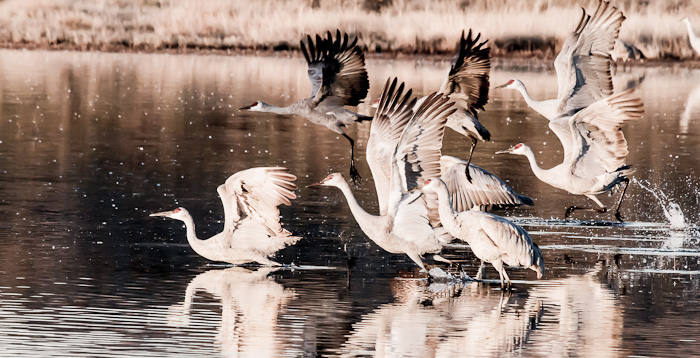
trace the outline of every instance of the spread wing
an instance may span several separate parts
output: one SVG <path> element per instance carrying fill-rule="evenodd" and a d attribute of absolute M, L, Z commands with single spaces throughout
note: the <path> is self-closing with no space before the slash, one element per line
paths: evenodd
<path fill-rule="evenodd" d="M 573 174 L 583 177 L 593 177 L 606 172 L 612 172 L 625 165 L 625 161 L 629 153 L 626 140 L 621 129 L 622 125 L 627 121 L 640 119 L 644 113 L 643 104 L 640 98 L 632 96 L 634 90 L 628 90 L 616 95 L 597 101 L 574 115 L 569 119 L 572 130 L 574 147 L 570 159 L 573 163 Z"/>
<path fill-rule="evenodd" d="M 385 215 L 388 208 L 388 200 L 391 178 L 391 163 L 393 154 L 402 132 L 413 114 L 412 109 L 416 100 L 410 100 L 412 90 L 405 91 L 403 82 L 397 89 L 397 78 L 392 80 L 388 78 L 379 101 L 379 105 L 372 122 L 366 153 L 366 159 L 370 167 L 376 188 L 381 216 Z"/>
<path fill-rule="evenodd" d="M 312 88 L 311 97 L 318 102 L 329 96 L 335 97 L 341 105 L 357 106 L 367 95 L 369 87 L 369 82 L 362 50 L 357 45 L 357 36 L 351 42 L 347 33 L 341 34 L 337 29 L 335 39 L 329 31 L 324 39 L 317 34 L 315 40 L 307 35 L 306 44 L 302 39 L 300 46 L 308 65 L 308 73 Z"/>
<path fill-rule="evenodd" d="M 459 212 L 469 210 L 475 207 L 492 206 L 502 206 L 533 205 L 533 200 L 517 193 L 497 176 L 473 164 L 469 164 L 469 168 L 472 179 L 471 183 L 467 178 L 465 171 L 468 162 L 460 159 L 444 155 L 441 159 L 442 174 L 441 178 L 446 184 L 451 197 L 451 201 L 454 209 Z"/>
<path fill-rule="evenodd" d="M 428 208 L 427 208 L 424 195 L 419 191 L 415 190 L 404 194 L 395 209 L 393 214 L 394 222 L 392 230 L 392 234 L 405 240 L 413 243 L 420 247 L 429 247 L 431 242 L 436 240 L 434 231 L 430 224 L 428 216 Z"/>
<path fill-rule="evenodd" d="M 555 60 L 555 68 L 557 73 L 559 88 L 558 99 L 563 103 L 559 113 L 586 107 L 596 101 L 611 95 L 613 90 L 612 79 L 610 69 L 612 61 L 610 54 L 613 49 L 622 23 L 625 18 L 621 12 L 607 1 L 600 0 L 596 11 L 590 16 L 583 10 L 582 16 L 575 31 L 569 35 L 562 49 Z"/>
<path fill-rule="evenodd" d="M 225 221 L 224 230 L 233 230 L 241 222 L 253 221 L 264 226 L 268 236 L 288 235 L 289 233 L 281 227 L 279 220 L 279 211 L 278 206 L 282 204 L 291 205 L 290 199 L 297 198 L 293 191 L 297 188 L 294 182 L 297 177 L 289 173 L 289 169 L 280 167 L 264 167 L 244 170 L 229 177 L 224 184 L 217 189 L 222 199 L 225 213 Z M 251 222 L 245 226 L 253 226 Z"/>
<path fill-rule="evenodd" d="M 395 149 L 392 167 L 396 172 L 392 172 L 391 192 L 405 193 L 417 187 L 427 179 L 440 176 L 440 162 L 442 143 L 447 117 L 455 112 L 454 103 L 441 94 L 433 93 L 420 105 L 406 126 Z"/>
<path fill-rule="evenodd" d="M 439 92 L 448 96 L 461 107 L 467 109 L 472 115 L 476 115 L 477 110 L 484 110 L 483 106 L 488 102 L 489 86 L 490 62 L 490 48 L 484 47 L 487 41 L 479 42 L 480 34 L 477 34 L 475 38 L 472 38 L 472 31 L 470 30 L 466 38 L 463 30 L 460 40 L 457 46 L 457 52 L 452 61 L 448 75 Z"/>

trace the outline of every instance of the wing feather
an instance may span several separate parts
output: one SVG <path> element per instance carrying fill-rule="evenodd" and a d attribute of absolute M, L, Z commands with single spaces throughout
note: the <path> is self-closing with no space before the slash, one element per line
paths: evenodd
<path fill-rule="evenodd" d="M 221 201 L 229 203 L 227 211 L 232 215 L 226 218 L 225 228 L 234 227 L 244 219 L 254 220 L 262 224 L 267 230 L 269 236 L 286 235 L 290 233 L 282 228 L 279 219 L 279 204 L 291 205 L 290 200 L 296 198 L 294 191 L 297 187 L 294 182 L 297 177 L 289 173 L 289 169 L 280 167 L 262 167 L 244 170 L 229 177 L 219 192 L 227 194 L 228 199 Z"/>
<path fill-rule="evenodd" d="M 450 97 L 459 106 L 469 111 L 472 115 L 476 116 L 478 110 L 484 110 L 484 105 L 488 102 L 489 88 L 490 62 L 490 48 L 485 47 L 487 40 L 479 42 L 481 34 L 477 34 L 473 39 L 471 28 L 466 39 L 463 31 L 459 42 L 457 46 L 457 52 L 452 61 L 448 75 L 439 92 Z"/>

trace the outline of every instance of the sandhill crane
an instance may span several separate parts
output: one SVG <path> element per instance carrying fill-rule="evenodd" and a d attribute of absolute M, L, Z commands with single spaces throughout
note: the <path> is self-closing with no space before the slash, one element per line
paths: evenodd
<path fill-rule="evenodd" d="M 432 178 L 425 181 L 422 191 L 438 193 L 440 222 L 454 238 L 467 242 L 475 255 L 484 262 L 491 263 L 499 273 L 502 289 L 505 281 L 509 289 L 511 284 L 510 280 L 503 266 L 504 263 L 511 266 L 522 266 L 537 272 L 538 280 L 544 274 L 545 268 L 543 257 L 539 248 L 534 242 L 526 230 L 504 218 L 488 213 L 470 210 L 461 212 L 456 211 L 453 207 L 447 185 L 439 178 Z"/>
<path fill-rule="evenodd" d="M 367 213 L 358 203 L 344 177 L 338 173 L 331 174 L 318 183 L 310 186 L 331 186 L 339 188 L 345 196 L 352 213 L 365 234 L 380 247 L 391 253 L 405 253 L 423 270 L 426 270 L 421 256 L 430 252 L 437 261 L 450 262 L 437 255 L 442 249 L 443 245 L 451 240 L 443 228 L 433 229 L 428 218 L 428 208 L 422 193 L 414 189 L 425 171 L 431 174 L 439 170 L 439 150 L 446 120 L 455 110 L 447 97 L 434 93 L 425 100 L 415 113 L 412 110 L 415 100 L 409 100 L 411 91 L 403 93 L 403 83 L 397 90 L 395 78 L 391 85 L 388 80 L 383 91 L 375 118 L 376 131 L 385 132 L 381 136 L 397 137 L 391 161 L 383 164 L 390 169 L 390 185 L 387 192 L 382 194 L 383 201 L 387 203 L 387 209 L 377 216 Z"/>
<path fill-rule="evenodd" d="M 611 57 L 613 61 L 623 60 L 623 62 L 627 62 L 631 60 L 642 60 L 646 58 L 644 54 L 634 45 L 621 40 L 619 38 L 615 40 L 614 48 L 611 52 Z"/>
<path fill-rule="evenodd" d="M 196 253 L 210 260 L 238 264 L 256 262 L 262 265 L 281 266 L 267 257 L 288 245 L 295 243 L 299 238 L 282 228 L 279 219 L 279 204 L 291 205 L 290 199 L 297 198 L 294 193 L 296 177 L 286 168 L 278 167 L 262 167 L 244 170 L 231 176 L 217 189 L 223 205 L 225 218 L 223 231 L 206 240 L 197 238 L 192 217 L 187 210 L 181 207 L 171 211 L 154 213 L 149 216 L 160 216 L 183 221 L 186 227 L 187 240 Z"/>
<path fill-rule="evenodd" d="M 518 90 L 530 107 L 551 121 L 564 113 L 574 110 L 579 110 L 613 93 L 610 52 L 613 50 L 621 25 L 625 18 L 621 12 L 607 1 L 599 0 L 599 4 L 593 15 L 587 15 L 584 9 L 580 20 L 576 28 L 568 37 L 554 63 L 558 80 L 558 95 L 556 99 L 540 101 L 534 100 L 529 94 L 525 86 L 520 80 L 512 79 L 505 84 L 495 88 L 508 88 Z M 563 141 L 571 135 L 560 128 L 552 127 L 553 132 Z"/>
<path fill-rule="evenodd" d="M 354 163 L 354 140 L 344 132 L 343 128 L 356 122 L 373 119 L 370 117 L 361 115 L 345 109 L 344 106 L 357 106 L 367 95 L 369 87 L 369 82 L 364 60 L 364 55 L 357 43 L 357 38 L 350 42 L 347 34 L 342 35 L 338 29 L 335 39 L 329 31 L 324 39 L 316 34 L 315 43 L 311 36 L 307 36 L 307 42 L 301 41 L 301 48 L 308 65 L 308 73 L 312 88 L 310 97 L 301 100 L 286 107 L 279 107 L 259 101 L 240 109 L 261 112 L 269 112 L 279 114 L 290 114 L 302 116 L 315 124 L 324 126 L 343 136 L 351 143 L 351 159 L 350 174 L 354 182 L 360 178 Z"/>
<path fill-rule="evenodd" d="M 451 62 L 448 74 L 440 88 L 439 93 L 447 96 L 456 103 L 458 110 L 447 118 L 447 126 L 459 133 L 471 139 L 472 143 L 467 161 L 469 165 L 478 140 L 485 141 L 490 140 L 490 133 L 479 121 L 477 117 L 477 111 L 484 110 L 484 106 L 488 101 L 490 65 L 490 48 L 484 47 L 487 41 L 479 42 L 481 34 L 477 34 L 475 38 L 472 38 L 472 32 L 470 29 L 467 38 L 463 30 L 457 47 L 457 51 Z M 427 97 L 423 97 L 416 103 L 417 107 Z M 466 171 L 467 179 L 471 181 L 470 171 Z"/>
<path fill-rule="evenodd" d="M 517 193 L 498 177 L 483 169 L 466 161 L 454 157 L 441 155 L 442 139 L 442 131 L 431 137 L 435 141 L 423 145 L 430 145 L 432 163 L 428 164 L 428 160 L 425 156 L 426 148 L 411 148 L 420 151 L 425 168 L 430 168 L 434 175 L 439 175 L 448 185 L 459 210 L 468 210 L 475 207 L 533 205 L 532 199 Z M 410 118 L 409 113 L 399 116 L 392 112 L 399 107 L 389 107 L 403 92 L 404 88 L 403 84 L 396 88 L 396 78 L 391 83 L 387 81 L 383 93 L 383 98 L 387 98 L 378 109 L 371 127 L 366 152 L 366 158 L 373 176 L 379 204 L 380 215 L 386 215 L 389 207 L 389 196 L 391 191 L 392 169 L 392 163 L 395 159 L 394 152 Z M 433 207 L 432 217 L 437 218 L 437 203 Z M 407 101 L 413 91 L 409 89 L 403 98 Z M 467 167 L 473 181 L 466 178 Z M 412 101 L 406 104 L 411 108 L 416 108 Z"/>
<path fill-rule="evenodd" d="M 624 122 L 641 119 L 643 112 L 643 105 L 639 97 L 632 97 L 633 89 L 598 101 L 572 115 L 563 115 L 554 121 L 562 123 L 568 123 L 571 134 L 570 152 L 561 164 L 549 169 L 540 168 L 530 147 L 522 143 L 500 152 L 526 156 L 534 173 L 538 179 L 550 185 L 577 195 L 584 195 L 600 206 L 598 210 L 573 206 L 568 208 L 564 216 L 568 218 L 576 209 L 594 210 L 603 213 L 608 209 L 594 196 L 611 190 L 621 182 L 625 185 L 615 210 L 615 215 L 618 220 L 623 221 L 619 209 L 629 182 L 627 176 L 635 171 L 624 163 L 629 153 L 621 127 Z M 562 141 L 563 147 L 568 146 Z"/>
<path fill-rule="evenodd" d="M 690 20 L 687 16 L 682 20 L 686 25 L 689 39 L 691 46 L 695 51 L 699 56 L 700 54 L 700 36 L 697 36 L 693 30 L 691 24 Z"/>

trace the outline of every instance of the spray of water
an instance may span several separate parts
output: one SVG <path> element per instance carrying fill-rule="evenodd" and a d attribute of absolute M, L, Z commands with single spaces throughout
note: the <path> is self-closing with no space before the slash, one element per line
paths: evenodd
<path fill-rule="evenodd" d="M 652 188 L 650 183 L 644 180 L 639 180 L 632 178 L 633 182 L 639 185 L 643 189 L 647 191 L 653 195 L 659 203 L 667 220 L 670 223 L 671 229 L 678 230 L 686 229 L 685 217 L 678 204 L 670 200 L 666 194 L 658 188 Z"/>

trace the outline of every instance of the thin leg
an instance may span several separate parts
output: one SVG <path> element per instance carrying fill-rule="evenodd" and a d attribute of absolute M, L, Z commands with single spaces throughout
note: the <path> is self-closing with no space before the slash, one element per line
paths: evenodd
<path fill-rule="evenodd" d="M 624 187 L 621 194 L 615 210 L 615 216 L 618 221 L 623 222 L 624 218 L 620 213 L 619 211 L 620 207 L 629 184 L 629 179 L 625 178 L 623 182 L 624 182 Z"/>
<path fill-rule="evenodd" d="M 572 213 L 576 210 L 594 211 L 600 213 L 606 213 L 607 211 L 607 207 L 599 201 L 595 195 L 587 195 L 585 196 L 592 200 L 598 205 L 599 205 L 599 209 L 590 208 L 573 206 L 566 209 L 565 218 L 567 218 L 567 220 Z"/>
<path fill-rule="evenodd" d="M 343 136 L 350 142 L 351 148 L 351 158 L 350 175 L 352 180 L 355 185 L 358 185 L 359 179 L 361 179 L 361 177 L 355 166 L 354 157 L 354 140 L 346 134 L 342 133 Z"/>
<path fill-rule="evenodd" d="M 432 256 L 433 260 L 440 262 L 446 263 L 452 266 L 453 262 L 437 254 L 435 254 Z"/>
<path fill-rule="evenodd" d="M 499 274 L 501 289 L 504 289 L 504 273 L 502 261 L 499 259 L 494 261 L 493 260 L 492 264 Z"/>
<path fill-rule="evenodd" d="M 483 280 L 483 273 L 485 268 L 485 264 L 483 260 L 481 260 L 481 264 L 477 272 L 476 279 L 476 280 L 480 281 Z"/>
<path fill-rule="evenodd" d="M 465 171 L 466 176 L 467 178 L 470 183 L 472 182 L 472 178 L 470 174 L 469 165 L 471 162 L 472 156 L 477 143 L 477 139 L 473 137 L 470 137 L 472 141 L 472 143 L 467 161 L 467 165 Z"/>
<path fill-rule="evenodd" d="M 408 256 L 420 267 L 422 271 L 427 272 L 426 267 L 422 261 L 420 255 L 413 253 L 407 253 Z"/>

